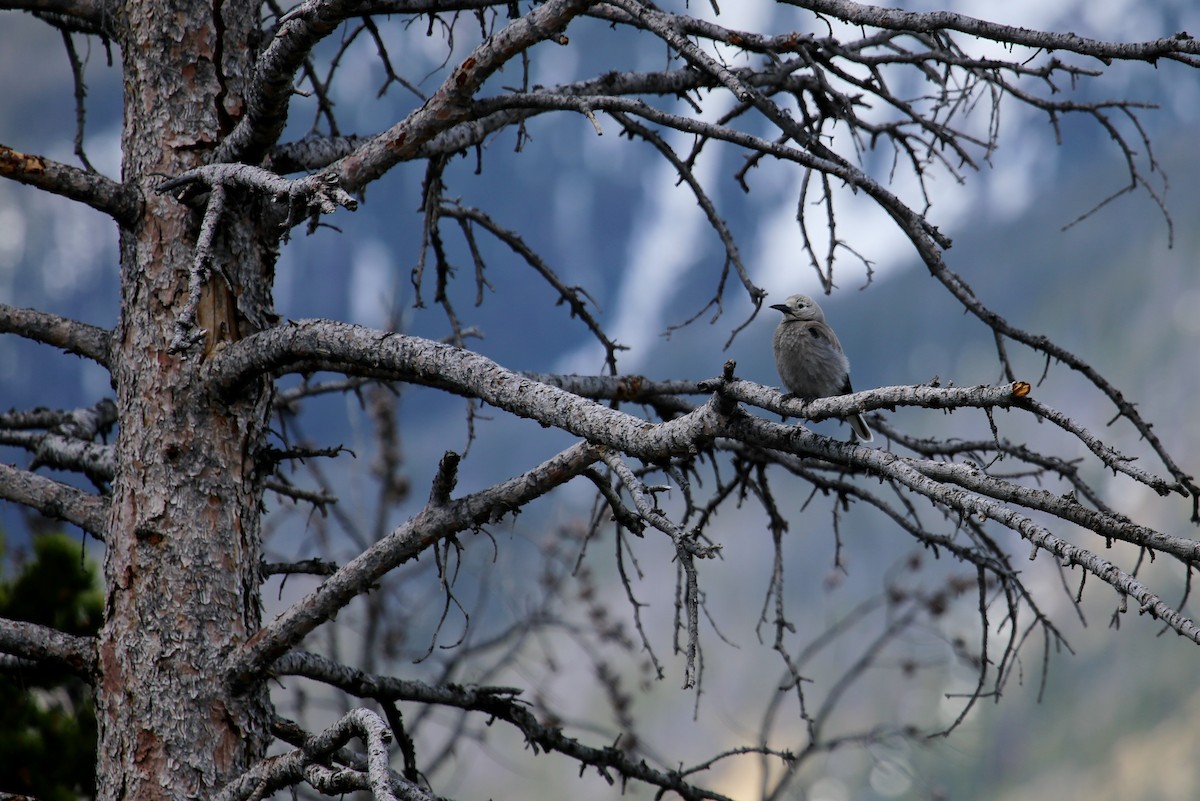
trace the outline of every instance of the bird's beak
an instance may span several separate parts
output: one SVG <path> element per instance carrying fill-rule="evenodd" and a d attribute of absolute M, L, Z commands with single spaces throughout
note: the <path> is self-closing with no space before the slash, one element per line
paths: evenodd
<path fill-rule="evenodd" d="M 782 313 L 787 313 L 789 309 L 785 304 L 775 304 L 770 306 L 770 308 L 781 312 Z"/>

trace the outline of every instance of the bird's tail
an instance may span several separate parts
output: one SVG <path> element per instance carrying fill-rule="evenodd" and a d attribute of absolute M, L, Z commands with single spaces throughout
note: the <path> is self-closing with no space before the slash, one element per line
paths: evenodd
<path fill-rule="evenodd" d="M 865 420 L 861 414 L 855 414 L 846 420 L 850 425 L 857 440 L 864 443 L 873 442 L 873 435 Z"/>

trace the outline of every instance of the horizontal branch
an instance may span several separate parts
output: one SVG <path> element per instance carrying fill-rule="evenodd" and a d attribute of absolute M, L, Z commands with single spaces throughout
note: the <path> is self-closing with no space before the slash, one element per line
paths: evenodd
<path fill-rule="evenodd" d="M 1149 550 L 1174 556 L 1186 564 L 1200 562 L 1200 541 L 1185 537 L 1172 536 L 1138 524 L 1103 510 L 1090 509 L 1077 502 L 1071 495 L 1056 494 L 1043 489 L 1027 487 L 987 475 L 976 465 L 968 463 L 953 463 L 935 460 L 910 460 L 910 464 L 920 473 L 943 484 L 960 486 L 1002 502 L 1039 510 L 1076 524 L 1096 534 L 1130 543 Z"/>
<path fill-rule="evenodd" d="M 73 487 L 28 471 L 0 463 L 0 499 L 12 501 L 36 510 L 49 517 L 75 524 L 99 540 L 104 540 L 107 528 L 108 499 L 93 495 Z"/>
<path fill-rule="evenodd" d="M 1117 409 L 1149 444 L 1178 485 L 1193 499 L 1192 523 L 1200 523 L 1200 486 L 1178 466 L 1159 438 L 1130 401 L 1108 380 L 1086 361 L 1042 335 L 1035 335 L 1015 327 L 1000 315 L 983 304 L 963 278 L 948 267 L 941 253 L 943 246 L 930 234 L 924 217 L 903 204 L 893 204 L 876 197 L 880 205 L 892 218 L 906 235 L 931 273 L 967 310 L 992 329 L 997 338 L 1008 337 L 1067 366 L 1083 375 L 1090 383 L 1109 398 Z M 872 188 L 867 186 L 867 192 L 874 196 Z"/>
<path fill-rule="evenodd" d="M 364 371 L 444 389 L 483 400 L 494 407 L 568 431 L 589 441 L 643 459 L 656 460 L 695 452 L 721 436 L 729 436 L 730 422 L 712 401 L 688 410 L 681 405 L 672 409 L 680 414 L 658 425 L 531 377 L 510 371 L 475 353 L 423 339 L 339 323 L 304 321 L 258 333 L 229 346 L 211 360 L 210 377 L 218 390 L 228 392 L 261 374 L 322 369 L 349 372 Z M 1022 408 L 1045 417 L 1052 409 L 1026 399 L 1030 386 L 1022 381 L 1004 385 L 957 388 L 918 386 L 885 387 L 847 395 L 812 400 L 786 399 L 776 390 L 746 381 L 713 379 L 696 383 L 667 382 L 657 389 L 672 392 L 712 391 L 725 400 L 745 402 L 784 415 L 819 420 L 872 409 L 908 405 L 930 408 Z M 610 398 L 623 397 L 648 402 L 653 385 L 637 377 L 546 377 L 562 385 Z M 1022 503 L 1079 523 L 1099 533 L 1146 545 L 1144 533 L 1114 519 L 1101 526 L 1045 507 L 1043 499 L 1032 497 L 1028 488 L 1006 482 Z M 1091 441 L 1092 450 L 1112 469 L 1121 471 L 1161 492 L 1182 489 L 1166 480 L 1132 467 L 1130 461 L 1111 449 Z M 786 448 L 792 436 L 779 433 L 775 441 L 759 443 L 772 448 Z M 822 458 L 839 455 L 829 445 L 808 454 Z M 1055 420 L 1070 433 L 1080 434 L 1065 418 Z M 1185 559 L 1186 544 L 1168 550 Z M 874 465 L 861 461 L 855 465 L 874 472 Z"/>
<path fill-rule="evenodd" d="M 284 178 L 271 171 L 242 163 L 213 163 L 191 169 L 158 185 L 154 190 L 161 194 L 183 188 L 198 182 L 214 192 L 209 204 L 224 203 L 223 195 L 216 192 L 229 186 L 253 190 L 278 201 L 288 203 L 286 228 L 290 228 L 293 218 L 300 212 L 315 219 L 319 214 L 332 214 L 339 205 L 352 211 L 357 209 L 358 202 L 338 186 L 337 176 L 330 173 L 319 173 L 296 179 Z M 216 220 L 210 222 L 206 215 L 206 229 L 216 225 Z"/>
<path fill-rule="evenodd" d="M 511 0 L 368 0 L 356 9 L 357 14 L 415 14 L 446 13 L 458 11 L 474 11 L 491 8 L 507 12 L 511 5 Z"/>
<path fill-rule="evenodd" d="M 324 370 L 394 379 L 445 389 L 460 395 L 477 398 L 521 417 L 530 418 L 633 456 L 657 458 L 694 451 L 714 427 L 719 414 L 708 404 L 702 405 L 689 414 L 658 426 L 649 425 L 644 419 L 618 411 L 506 369 L 477 353 L 421 338 L 332 321 L 307 320 L 265 330 L 230 344 L 211 359 L 206 370 L 216 392 L 231 393 L 258 376 Z"/>
<path fill-rule="evenodd" d="M 1008 408 L 1018 405 L 1030 390 L 1030 384 L 1023 382 L 1001 385 L 978 385 L 970 387 L 937 387 L 926 385 L 903 385 L 875 388 L 851 394 L 807 400 L 780 394 L 776 390 L 751 382 L 738 380 L 726 382 L 715 380 L 699 382 L 702 389 L 719 390 L 723 396 L 783 415 L 818 421 L 876 409 L 893 409 L 900 406 L 916 406 L 935 409 L 976 408 Z"/>
<path fill-rule="evenodd" d="M 109 0 L 0 0 L 0 10 L 19 10 L 43 12 L 75 19 L 88 24 L 90 28 L 109 31 L 115 18 L 114 3 Z"/>
<path fill-rule="evenodd" d="M 113 399 L 106 398 L 89 407 L 68 410 L 39 408 L 26 411 L 11 410 L 7 412 L 0 412 L 0 429 L 24 430 L 29 429 L 51 430 L 73 438 L 91 440 L 99 436 L 106 436 L 117 422 L 117 409 Z"/>
<path fill-rule="evenodd" d="M 132 225 L 141 210 L 141 199 L 136 190 L 113 180 L 99 173 L 71 166 L 37 155 L 20 152 L 0 144 L 0 176 L 81 202 L 111 217 L 123 226 Z"/>
<path fill-rule="evenodd" d="M 1116 59 L 1154 61 L 1161 58 L 1178 60 L 1193 66 L 1200 65 L 1198 61 L 1185 57 L 1200 55 L 1200 42 L 1183 32 L 1174 36 L 1145 42 L 1123 43 L 1092 39 L 1072 33 L 1062 34 L 1000 24 L 949 11 L 915 12 L 842 0 L 783 0 L 788 3 L 853 24 L 908 32 L 931 33 L 954 31 L 997 42 L 1048 50 L 1062 50 L 1096 58 L 1106 62 Z"/>
<path fill-rule="evenodd" d="M 71 353 L 89 358 L 105 367 L 109 367 L 112 334 L 109 330 L 35 309 L 15 307 L 0 303 L 0 333 L 15 333 L 28 339 L 57 347 Z"/>
<path fill-rule="evenodd" d="M 726 801 L 724 796 L 684 781 L 685 771 L 664 771 L 651 767 L 642 759 L 635 759 L 619 748 L 588 746 L 564 734 L 561 728 L 541 723 L 527 705 L 514 697 L 520 692 L 514 688 L 453 685 L 433 686 L 421 682 L 368 673 L 342 665 L 320 655 L 293 651 L 281 657 L 271 668 L 275 674 L 301 676 L 328 684 L 352 695 L 384 701 L 406 701 L 475 711 L 510 724 L 519 730 L 528 744 L 547 752 L 557 752 L 593 768 L 614 771 L 624 778 L 636 780 L 677 794 L 684 799 Z"/>
<path fill-rule="evenodd" d="M 96 638 L 70 635 L 48 627 L 31 623 L 0 618 L 0 652 L 41 664 L 62 667 L 90 682 L 94 678 L 97 667 Z"/>

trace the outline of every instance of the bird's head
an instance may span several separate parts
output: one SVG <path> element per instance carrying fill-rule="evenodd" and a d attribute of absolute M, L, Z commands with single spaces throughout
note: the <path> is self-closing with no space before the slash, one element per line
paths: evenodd
<path fill-rule="evenodd" d="M 771 305 L 771 308 L 780 311 L 783 315 L 784 322 L 801 321 L 824 321 L 824 315 L 819 305 L 808 296 L 801 294 L 796 294 L 787 298 L 784 303 Z"/>

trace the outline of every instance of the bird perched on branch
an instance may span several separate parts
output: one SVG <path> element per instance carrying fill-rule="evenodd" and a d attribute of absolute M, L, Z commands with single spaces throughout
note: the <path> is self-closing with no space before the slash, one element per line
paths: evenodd
<path fill-rule="evenodd" d="M 799 398 L 810 399 L 853 393 L 849 375 L 849 362 L 834 331 L 825 321 L 824 313 L 817 303 L 805 295 L 797 294 L 789 297 L 784 303 L 770 306 L 784 315 L 775 331 L 773 341 L 775 361 L 780 377 L 789 392 Z M 868 443 L 874 439 L 861 413 L 846 418 L 858 440 Z"/>

